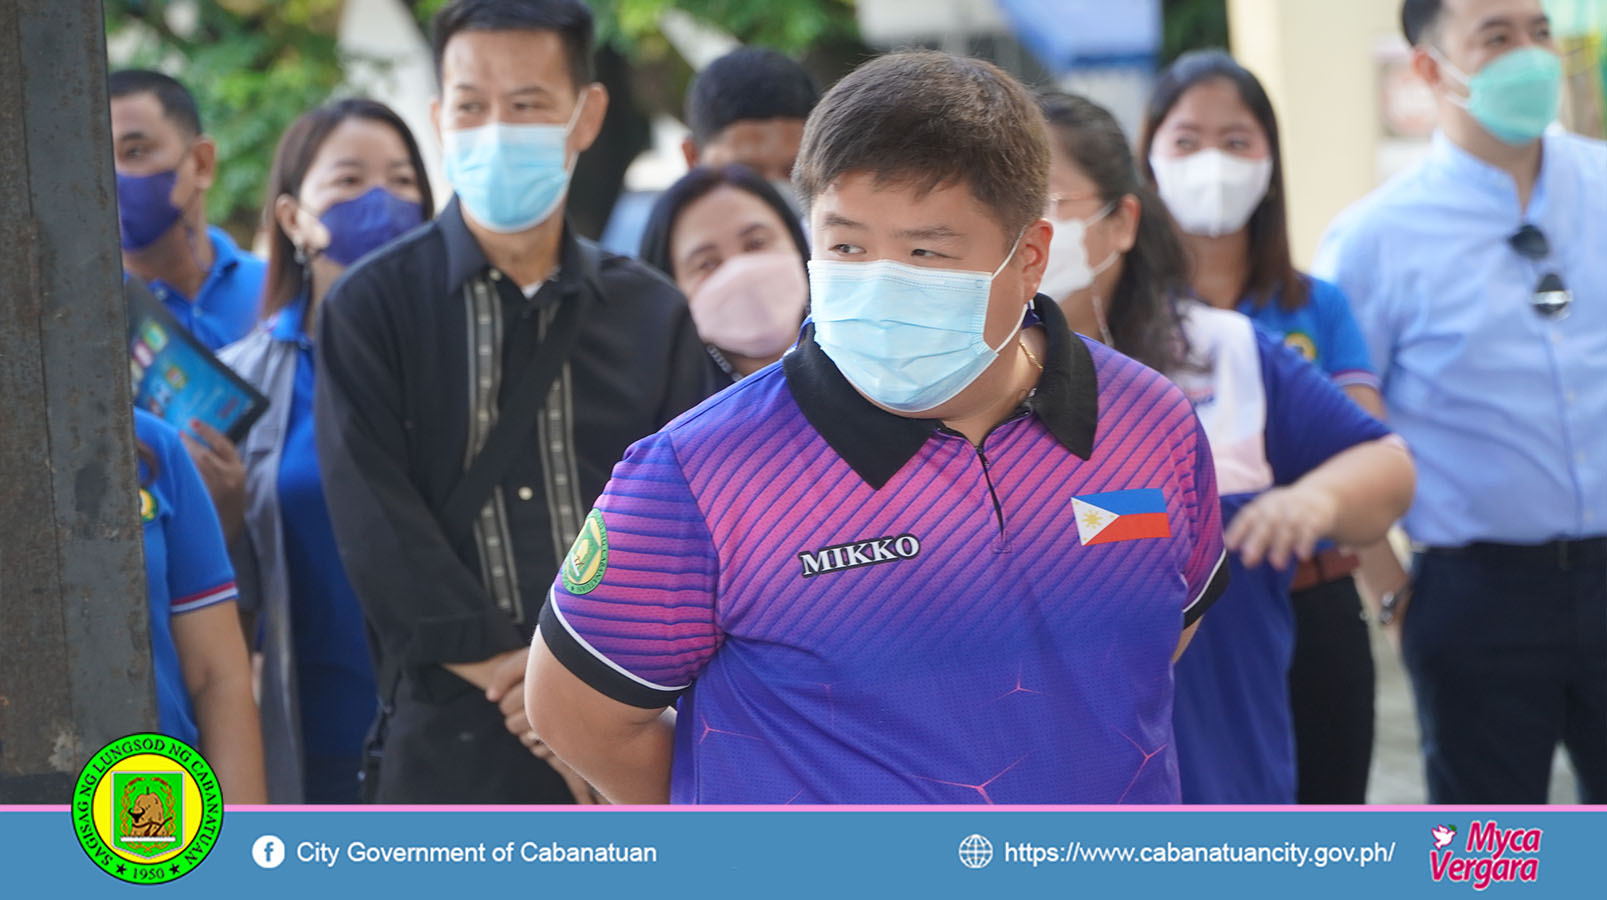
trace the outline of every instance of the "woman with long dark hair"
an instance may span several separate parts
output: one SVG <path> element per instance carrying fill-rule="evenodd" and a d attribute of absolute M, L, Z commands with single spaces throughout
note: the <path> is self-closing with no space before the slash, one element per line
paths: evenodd
<path fill-rule="evenodd" d="M 1368 351 L 1348 303 L 1337 286 L 1299 271 L 1292 263 L 1280 131 L 1270 100 L 1255 76 L 1223 51 L 1186 53 L 1163 72 L 1148 105 L 1140 150 L 1141 163 L 1182 229 L 1196 295 L 1214 307 L 1242 311 L 1328 375 L 1337 387 L 1370 414 L 1382 418 L 1383 407 Z M 1302 803 L 1364 803 L 1373 740 L 1374 672 L 1367 626 L 1353 572 L 1362 567 L 1362 581 L 1392 587 L 1405 579 L 1398 561 L 1385 543 L 1354 554 L 1326 542 L 1297 567 L 1291 587 L 1299 637 L 1290 676 L 1300 765 L 1299 798 Z"/>
<path fill-rule="evenodd" d="M 810 253 L 802 226 L 776 188 L 748 168 L 735 164 L 717 168 L 695 167 L 663 193 L 655 204 L 644 232 L 639 258 L 671 278 L 687 298 L 695 323 L 709 353 L 716 384 L 732 383 L 779 359 L 795 341 L 807 307 L 808 289 L 806 263 Z"/>
<path fill-rule="evenodd" d="M 281 138 L 269 179 L 264 214 L 271 237 L 260 328 L 219 356 L 270 399 L 270 409 L 239 447 L 247 469 L 246 529 L 231 549 L 240 566 L 242 592 L 258 615 L 259 649 L 263 655 L 261 695 L 271 791 L 276 802 L 357 803 L 363 742 L 378 705 L 361 610 L 337 554 L 315 451 L 313 414 L 315 311 L 334 281 L 361 258 L 423 222 L 434 205 L 417 142 L 403 122 L 389 107 L 364 98 L 331 102 L 302 116 Z"/>
<path fill-rule="evenodd" d="M 1379 538 L 1411 500 L 1412 468 L 1409 456 L 1381 424 L 1350 402 L 1328 379 L 1237 312 L 1207 305 L 1191 297 L 1182 248 L 1157 197 L 1143 186 L 1126 137 L 1108 111 L 1082 98 L 1054 93 L 1041 99 L 1051 137 L 1050 218 L 1061 222 L 1050 251 L 1049 272 L 1062 273 L 1058 299 L 1073 324 L 1162 370 L 1189 396 L 1212 444 L 1232 576 L 1226 593 L 1202 620 L 1194 640 L 1177 664 L 1174 722 L 1185 803 L 1292 803 L 1295 799 L 1295 763 L 1287 677 L 1294 639 L 1294 619 L 1287 600 L 1290 563 L 1309 556 L 1320 537 L 1364 543 Z"/>

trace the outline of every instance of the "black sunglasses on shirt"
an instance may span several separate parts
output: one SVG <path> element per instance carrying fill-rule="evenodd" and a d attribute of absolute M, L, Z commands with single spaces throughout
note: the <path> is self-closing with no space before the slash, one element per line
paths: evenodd
<path fill-rule="evenodd" d="M 1566 317 L 1573 298 L 1559 275 L 1553 271 L 1542 276 L 1531 297 L 1531 306 L 1543 319 L 1554 320 Z M 1531 224 L 1524 224 L 1519 230 L 1508 238 L 1508 244 L 1522 257 L 1534 262 L 1540 262 L 1549 258 L 1551 253 L 1549 242 L 1544 233 L 1537 227 Z"/>

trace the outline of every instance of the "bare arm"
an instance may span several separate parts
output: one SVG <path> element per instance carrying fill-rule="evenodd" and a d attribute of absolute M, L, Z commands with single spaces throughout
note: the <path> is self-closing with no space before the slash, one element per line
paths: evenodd
<path fill-rule="evenodd" d="M 230 601 L 174 616 L 171 628 L 186 687 L 191 697 L 201 737 L 201 751 L 217 773 L 224 798 L 229 804 L 260 804 L 266 802 L 265 774 L 258 710 L 252 694 L 251 672 L 235 603 Z"/>
<path fill-rule="evenodd" d="M 524 682 L 525 710 L 539 738 L 611 802 L 625 804 L 668 804 L 675 718 L 673 709 L 645 709 L 624 704 L 602 694 L 575 676 L 554 656 L 539 632 L 533 643 Z"/>
<path fill-rule="evenodd" d="M 1364 410 L 1378 420 L 1383 421 L 1386 417 L 1384 405 L 1379 391 L 1368 385 L 1352 384 L 1341 387 L 1342 392 Z"/>
<path fill-rule="evenodd" d="M 1254 567 L 1264 560 L 1281 569 L 1291 563 L 1294 557 L 1309 558 L 1318 539 L 1325 537 L 1353 546 L 1365 546 L 1380 540 L 1411 503 L 1416 474 L 1408 452 L 1398 438 L 1391 436 L 1359 444 L 1336 454 L 1291 485 L 1267 491 L 1236 515 L 1224 538 L 1229 549 L 1240 553 L 1245 566 Z"/>
<path fill-rule="evenodd" d="M 1200 619 L 1189 625 L 1184 630 L 1180 640 L 1174 652 L 1173 661 L 1175 664 L 1181 657 L 1197 631 L 1200 623 L 1204 619 Z"/>

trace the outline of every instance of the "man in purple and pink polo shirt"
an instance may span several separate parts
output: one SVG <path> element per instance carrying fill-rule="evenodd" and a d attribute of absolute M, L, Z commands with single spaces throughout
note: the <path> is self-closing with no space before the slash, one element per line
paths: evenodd
<path fill-rule="evenodd" d="M 878 58 L 838 83 L 809 119 L 795 178 L 810 207 L 812 319 L 793 352 L 632 447 L 583 527 L 543 613 L 526 680 L 527 713 L 539 737 L 614 802 L 750 804 L 1177 803 L 1178 771 L 1172 733 L 1173 660 L 1226 580 L 1212 455 L 1187 399 L 1156 372 L 1071 333 L 1056 305 L 1037 294 L 1052 230 L 1042 218 L 1049 157 L 1038 108 L 1020 85 L 989 64 L 930 51 Z"/>

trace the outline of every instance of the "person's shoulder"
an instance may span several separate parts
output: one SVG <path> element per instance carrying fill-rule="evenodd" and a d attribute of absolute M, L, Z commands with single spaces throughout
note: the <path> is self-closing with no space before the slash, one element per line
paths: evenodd
<path fill-rule="evenodd" d="M 324 302 L 325 306 L 351 308 L 356 307 L 395 310 L 398 298 L 418 295 L 420 290 L 433 290 L 422 279 L 424 271 L 423 262 L 428 257 L 440 258 L 443 252 L 438 222 L 431 220 L 390 243 L 372 252 L 347 269 L 331 286 Z"/>
<path fill-rule="evenodd" d="M 1265 330 L 1259 327 L 1252 318 L 1236 310 L 1219 308 L 1199 301 L 1189 300 L 1179 305 L 1179 312 L 1186 338 L 1191 348 L 1218 348 L 1226 344 L 1254 345 L 1257 335 L 1266 335 Z"/>
<path fill-rule="evenodd" d="M 133 407 L 133 415 L 135 434 L 138 439 L 159 452 L 180 443 L 178 432 L 165 421 L 139 407 Z"/>
<path fill-rule="evenodd" d="M 1192 413 L 1192 406 L 1183 391 L 1166 375 L 1091 338 L 1073 333 L 1073 339 L 1081 340 L 1088 349 L 1095 369 L 1101 415 L 1126 415 L 1124 409 L 1139 402 L 1169 406 L 1174 411 L 1186 410 Z M 1111 407 L 1118 399 L 1122 403 L 1122 410 Z"/>
<path fill-rule="evenodd" d="M 268 356 L 274 347 L 275 341 L 268 323 L 260 322 L 245 336 L 219 349 L 216 355 L 218 360 L 236 372 L 252 368 Z"/>
<path fill-rule="evenodd" d="M 192 465 L 177 429 L 162 419 L 135 406 L 134 411 L 134 425 L 136 438 L 146 445 L 155 456 L 158 464 L 154 482 L 159 485 L 164 493 L 170 494 L 176 465 Z"/>
<path fill-rule="evenodd" d="M 620 299 L 672 308 L 685 305 L 685 301 L 676 285 L 660 271 L 636 259 L 611 252 L 585 238 L 578 238 L 583 247 L 596 254 L 598 276 L 607 299 Z"/>
<path fill-rule="evenodd" d="M 1299 276 L 1306 286 L 1309 304 L 1320 318 L 1324 318 L 1349 313 L 1348 300 L 1342 288 L 1332 280 L 1301 272 Z"/>
<path fill-rule="evenodd" d="M 1563 131 L 1546 136 L 1544 145 L 1547 152 L 1559 152 L 1589 175 L 1600 178 L 1607 173 L 1607 141 L 1571 132 Z"/>
<path fill-rule="evenodd" d="M 747 434 L 759 429 L 774 429 L 784 418 L 796 416 L 802 422 L 802 415 L 787 385 L 782 364 L 778 361 L 746 377 L 703 401 L 666 424 L 660 433 L 681 451 L 689 453 L 705 452 L 741 434 Z"/>

